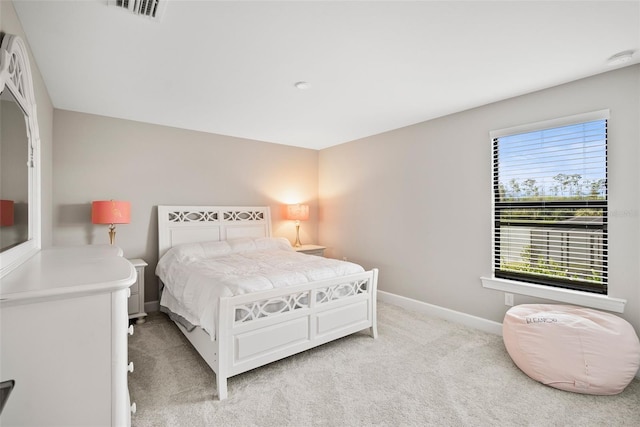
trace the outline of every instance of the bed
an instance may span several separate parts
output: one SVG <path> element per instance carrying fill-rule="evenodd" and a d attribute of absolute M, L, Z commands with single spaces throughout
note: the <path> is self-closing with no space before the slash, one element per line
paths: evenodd
<path fill-rule="evenodd" d="M 377 338 L 376 311 L 377 268 L 366 271 L 356 264 L 295 252 L 288 241 L 271 237 L 271 216 L 269 207 L 221 206 L 158 206 L 159 261 L 156 273 L 160 279 L 162 311 L 169 312 L 181 331 L 215 373 L 218 400 L 227 399 L 227 378 L 360 331 L 368 330 L 373 338 Z M 256 261 L 256 270 L 275 270 L 277 278 L 257 279 L 236 286 L 225 280 L 236 273 L 225 270 L 219 273 L 211 266 L 209 258 L 225 269 L 230 268 L 249 270 L 254 268 L 243 263 Z M 312 269 L 307 272 L 297 271 L 298 265 L 308 265 Z M 206 286 L 207 281 L 219 280 L 218 287 Z M 193 294 L 202 288 L 205 296 Z M 183 261 L 181 266 L 170 261 Z M 194 300 L 199 307 L 190 306 Z"/>

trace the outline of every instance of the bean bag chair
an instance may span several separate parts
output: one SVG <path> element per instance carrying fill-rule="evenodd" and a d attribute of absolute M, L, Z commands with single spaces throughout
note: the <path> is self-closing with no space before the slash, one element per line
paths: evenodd
<path fill-rule="evenodd" d="M 612 314 L 576 306 L 548 304 L 524 304 L 513 307 L 507 311 L 503 324 L 503 338 L 505 346 L 514 363 L 528 376 L 548 386 L 572 392 L 599 395 L 611 395 L 619 393 L 632 381 L 640 366 L 640 342 L 633 327 L 625 320 Z"/>

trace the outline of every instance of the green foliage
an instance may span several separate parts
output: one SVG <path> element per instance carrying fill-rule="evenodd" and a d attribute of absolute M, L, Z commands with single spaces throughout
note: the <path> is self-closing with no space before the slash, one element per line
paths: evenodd
<path fill-rule="evenodd" d="M 500 268 L 503 271 L 508 271 L 562 278 L 567 278 L 571 280 L 577 280 L 589 282 L 602 283 L 602 277 L 598 271 L 591 269 L 591 274 L 589 275 L 575 273 L 570 272 L 570 269 L 558 262 L 548 258 L 539 257 L 534 260 L 531 253 L 531 246 L 527 245 L 522 251 L 520 255 L 521 261 L 508 263 L 501 259 Z"/>

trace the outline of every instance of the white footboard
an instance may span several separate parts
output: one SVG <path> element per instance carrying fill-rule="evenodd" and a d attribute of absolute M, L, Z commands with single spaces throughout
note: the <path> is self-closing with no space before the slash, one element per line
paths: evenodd
<path fill-rule="evenodd" d="M 227 378 L 359 331 L 369 328 L 373 337 L 377 338 L 376 309 L 377 268 L 367 272 L 291 287 L 220 299 L 219 315 L 215 342 L 199 328 L 190 333 L 182 329 L 185 335 L 215 372 L 217 377 L 217 393 L 220 400 L 227 398 Z"/>

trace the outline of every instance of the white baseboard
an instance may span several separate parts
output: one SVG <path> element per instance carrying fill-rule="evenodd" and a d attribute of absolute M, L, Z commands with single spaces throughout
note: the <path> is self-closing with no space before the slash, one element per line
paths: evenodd
<path fill-rule="evenodd" d="M 378 290 L 377 295 L 378 300 L 392 304 L 430 316 L 461 324 L 476 329 L 502 336 L 502 324 L 500 323 L 445 308 L 394 294 Z"/>

